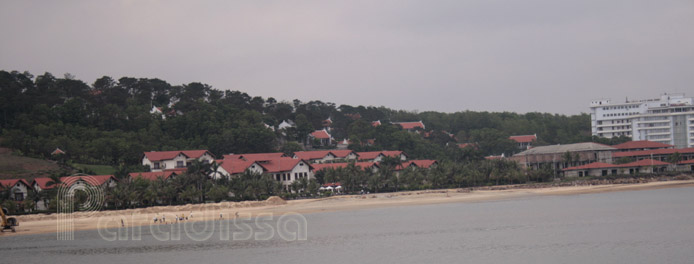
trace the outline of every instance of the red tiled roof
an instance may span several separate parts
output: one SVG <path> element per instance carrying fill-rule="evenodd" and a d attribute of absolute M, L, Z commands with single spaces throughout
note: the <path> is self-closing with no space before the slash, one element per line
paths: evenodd
<path fill-rule="evenodd" d="M 329 139 L 330 137 L 330 135 L 324 130 L 319 130 L 312 132 L 310 135 L 315 138 L 322 139 Z"/>
<path fill-rule="evenodd" d="M 376 120 L 378 121 L 374 121 L 371 123 L 373 127 L 376 127 L 381 125 L 382 123 L 381 124 L 380 120 Z"/>
<path fill-rule="evenodd" d="M 667 144 L 666 144 L 650 141 L 645 140 L 641 141 L 631 141 L 620 144 L 614 145 L 612 147 L 622 150 L 635 149 L 652 149 L 667 148 L 671 148 L 675 146 Z"/>
<path fill-rule="evenodd" d="M 7 179 L 3 180 L 0 180 L 0 186 L 4 188 L 10 188 L 14 186 L 19 182 L 21 182 L 31 188 L 32 187 L 26 180 L 22 179 Z"/>
<path fill-rule="evenodd" d="M 314 171 L 318 171 L 326 169 L 334 169 L 347 167 L 350 163 L 326 163 L 322 164 L 314 164 L 310 165 L 314 168 Z M 370 168 L 374 166 L 378 167 L 378 165 L 374 162 L 354 162 L 355 166 L 360 168 L 361 169 Z"/>
<path fill-rule="evenodd" d="M 265 161 L 284 157 L 285 155 L 284 153 L 280 152 L 277 152 L 273 153 L 257 153 L 239 154 L 235 154 L 223 155 L 223 159 L 226 160 L 242 159 L 248 161 Z"/>
<path fill-rule="evenodd" d="M 194 158 L 195 159 L 199 158 L 205 154 L 206 153 L 207 153 L 214 158 L 214 155 L 208 151 L 206 150 L 185 150 L 180 152 L 182 152 L 182 153 L 190 158 Z"/>
<path fill-rule="evenodd" d="M 309 160 L 322 159 L 332 152 L 333 151 L 324 150 L 322 151 L 300 151 L 294 152 L 294 154 L 297 158 L 302 159 Z"/>
<path fill-rule="evenodd" d="M 130 178 L 142 178 L 149 181 L 156 180 L 159 178 L 161 178 L 165 180 L 169 179 L 172 175 L 177 175 L 176 171 L 172 171 L 166 170 L 168 171 L 152 172 L 139 172 L 129 173 Z"/>
<path fill-rule="evenodd" d="M 668 155 L 676 153 L 685 154 L 694 153 L 694 148 L 685 148 L 683 149 L 662 149 L 650 150 L 632 151 L 616 152 L 612 154 L 613 158 L 626 157 L 644 156 L 655 155 Z"/>
<path fill-rule="evenodd" d="M 538 138 L 534 135 L 519 135 L 517 136 L 510 136 L 509 139 L 513 140 L 519 143 L 526 143 L 535 141 Z"/>
<path fill-rule="evenodd" d="M 252 165 L 256 163 L 255 161 L 251 160 L 252 161 L 238 160 L 219 160 L 216 162 L 221 163 L 221 167 L 227 172 L 230 174 L 236 174 L 243 173 Z"/>
<path fill-rule="evenodd" d="M 65 152 L 58 148 L 57 148 L 50 154 L 53 155 L 65 154 Z"/>
<path fill-rule="evenodd" d="M 679 161 L 677 164 L 694 164 L 694 159 L 690 159 L 690 160 Z"/>
<path fill-rule="evenodd" d="M 437 161 L 435 160 L 410 160 L 409 162 L 412 164 L 416 165 L 417 167 L 424 168 L 428 168 L 437 163 Z"/>
<path fill-rule="evenodd" d="M 424 124 L 420 121 L 415 121 L 417 122 L 394 122 L 393 124 L 399 125 L 404 129 L 408 129 L 420 128 L 424 129 L 425 128 Z"/>
<path fill-rule="evenodd" d="M 313 168 L 309 163 L 301 159 L 296 159 L 284 157 L 284 158 L 273 159 L 259 165 L 265 168 L 265 172 L 273 173 L 287 171 L 291 171 L 295 167 L 301 162 L 303 162 L 305 166 L 309 166 L 309 168 Z"/>
<path fill-rule="evenodd" d="M 51 180 L 50 178 L 46 177 L 41 177 L 39 178 L 35 178 L 32 182 L 32 188 L 36 183 L 42 190 L 45 189 L 50 189 L 54 187 L 55 185 L 48 186 L 48 184 Z"/>

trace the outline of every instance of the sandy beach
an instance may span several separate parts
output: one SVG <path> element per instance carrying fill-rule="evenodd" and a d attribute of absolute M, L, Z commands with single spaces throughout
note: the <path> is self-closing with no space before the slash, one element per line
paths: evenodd
<path fill-rule="evenodd" d="M 447 203 L 491 201 L 545 195 L 572 195 L 605 192 L 639 190 L 682 187 L 694 187 L 694 180 L 677 180 L 630 184 L 617 184 L 532 188 L 516 187 L 503 190 L 483 190 L 455 189 L 412 191 L 359 195 L 342 195 L 326 198 L 285 201 L 276 197 L 263 201 L 225 202 L 218 203 L 174 206 L 164 206 L 112 211 L 90 212 L 78 212 L 71 215 L 74 220 L 74 230 L 86 230 L 109 227 L 121 227 L 121 219 L 126 226 L 136 226 L 153 224 L 153 219 L 156 215 L 160 220 L 164 215 L 167 224 L 176 223 L 175 216 L 187 216 L 189 221 L 204 221 L 220 219 L 220 214 L 223 219 L 235 218 L 238 212 L 238 217 L 252 217 L 261 214 L 272 214 L 276 216 L 289 213 L 310 214 L 310 213 L 399 206 L 405 206 Z M 50 215 L 26 215 L 17 217 L 20 223 L 16 233 L 5 232 L 0 234 L 0 237 L 57 232 L 57 214 Z"/>

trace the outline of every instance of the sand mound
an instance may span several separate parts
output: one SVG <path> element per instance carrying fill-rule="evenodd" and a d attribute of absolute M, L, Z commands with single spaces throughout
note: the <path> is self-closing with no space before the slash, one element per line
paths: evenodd
<path fill-rule="evenodd" d="M 281 198 L 277 196 L 271 196 L 264 202 L 268 205 L 282 205 L 287 204 L 287 202 Z"/>

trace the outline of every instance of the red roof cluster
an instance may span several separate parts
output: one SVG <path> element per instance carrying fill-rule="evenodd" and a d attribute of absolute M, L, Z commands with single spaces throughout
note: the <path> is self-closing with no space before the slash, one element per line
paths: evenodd
<path fill-rule="evenodd" d="M 217 163 L 220 163 L 222 168 L 227 172 L 230 174 L 236 174 L 245 172 L 245 171 L 253 165 L 257 162 L 254 160 L 246 161 L 248 160 L 242 160 L 238 159 L 240 160 L 217 160 Z"/>
<path fill-rule="evenodd" d="M 643 149 L 643 150 L 650 149 L 664 149 L 673 148 L 674 146 L 672 145 L 656 142 L 644 140 L 642 141 L 631 141 L 620 144 L 615 145 L 611 146 L 620 150 L 624 150 Z"/>
<path fill-rule="evenodd" d="M 536 135 L 520 135 L 516 136 L 511 136 L 508 138 L 515 141 L 518 143 L 527 143 L 532 142 L 537 140 L 537 139 Z"/>
<path fill-rule="evenodd" d="M 61 177 L 59 185 L 70 186 L 75 183 L 79 181 L 83 181 L 90 185 L 95 186 L 100 186 L 106 183 L 111 179 L 118 181 L 113 175 L 89 175 L 87 176 L 69 176 Z M 32 181 L 32 185 L 36 184 L 42 189 L 50 189 L 55 187 L 57 185 L 48 185 L 48 182 L 53 181 L 49 178 L 45 177 L 36 178 Z"/>

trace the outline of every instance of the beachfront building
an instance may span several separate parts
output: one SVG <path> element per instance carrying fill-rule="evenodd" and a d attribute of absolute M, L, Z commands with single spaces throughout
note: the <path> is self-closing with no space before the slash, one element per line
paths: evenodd
<path fill-rule="evenodd" d="M 536 134 L 532 134 L 534 135 L 524 135 L 510 136 L 509 139 L 513 140 L 517 145 L 518 149 L 522 151 L 525 150 L 532 148 L 532 146 L 533 142 L 537 141 L 537 137 Z"/>
<path fill-rule="evenodd" d="M 263 172 L 272 175 L 273 179 L 282 183 L 286 190 L 290 191 L 291 190 L 290 186 L 293 181 L 304 178 L 309 180 L 314 178 L 313 168 L 311 164 L 301 159 L 285 158 L 280 158 L 260 163 L 258 164 L 263 167 Z"/>
<path fill-rule="evenodd" d="M 694 172 L 694 159 L 691 159 L 687 160 L 681 161 L 677 163 L 677 171 L 684 172 Z"/>
<path fill-rule="evenodd" d="M 214 161 L 214 155 L 210 152 L 206 150 L 186 150 L 182 151 L 160 151 L 144 152 L 142 159 L 142 165 L 149 166 L 151 171 L 160 171 L 174 169 L 185 169 L 194 160 L 198 160 L 204 162 L 210 162 Z"/>
<path fill-rule="evenodd" d="M 8 179 L 4 180 L 0 180 L 0 189 L 9 190 L 10 199 L 16 201 L 20 202 L 24 200 L 27 196 L 30 189 L 32 189 L 30 184 L 26 180 L 22 179 Z"/>
<path fill-rule="evenodd" d="M 591 142 L 580 143 L 561 145 L 556 145 L 535 147 L 512 156 L 508 158 L 519 163 L 522 167 L 534 170 L 546 166 L 552 169 L 557 173 L 565 168 L 576 166 L 584 165 L 595 162 L 608 163 L 612 163 L 612 152 L 618 150 L 610 146 Z"/>
<path fill-rule="evenodd" d="M 98 187 L 102 189 L 115 187 L 119 181 L 112 175 L 86 175 L 84 176 L 70 176 L 60 177 L 60 182 L 56 184 L 51 178 L 43 177 L 35 178 L 31 183 L 31 185 L 36 192 L 41 192 L 55 188 L 59 186 L 62 188 L 69 188 L 77 190 L 80 189 L 87 189 L 89 186 Z M 45 200 L 41 200 L 36 203 L 36 208 L 39 210 L 47 210 L 50 199 Z"/>
<path fill-rule="evenodd" d="M 661 173 L 675 170 L 675 165 L 665 162 L 650 159 L 642 160 L 624 164 L 611 164 L 599 162 L 596 162 L 584 165 L 566 168 L 562 170 L 566 177 L 604 176 L 613 175 L 632 175 L 642 173 Z"/>
<path fill-rule="evenodd" d="M 621 136 L 627 136 L 635 140 L 647 140 L 665 144 L 673 145 L 677 148 L 683 148 L 694 147 L 694 98 L 686 97 L 682 94 L 662 94 L 660 98 L 643 100 L 627 100 L 620 102 L 604 99 L 592 101 L 590 105 L 592 135 L 609 138 Z"/>

